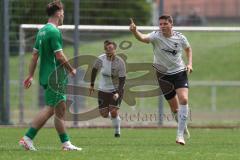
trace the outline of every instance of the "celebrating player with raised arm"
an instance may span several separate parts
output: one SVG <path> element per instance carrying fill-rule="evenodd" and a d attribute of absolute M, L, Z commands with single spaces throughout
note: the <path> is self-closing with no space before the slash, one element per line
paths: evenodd
<path fill-rule="evenodd" d="M 190 45 L 188 41 L 185 36 L 181 33 L 177 32 L 172 29 L 173 25 L 173 20 L 171 16 L 167 15 L 163 15 L 159 17 L 159 25 L 160 29 L 152 32 L 148 34 L 144 34 L 137 30 L 136 25 L 131 18 L 130 30 L 133 34 L 137 40 L 146 43 L 150 43 L 153 45 L 154 59 L 153 65 L 156 70 L 156 72 L 160 88 L 164 91 L 164 85 L 166 81 L 172 84 L 173 88 L 172 90 L 164 94 L 164 95 L 170 106 L 172 112 L 178 124 L 176 143 L 183 145 L 185 145 L 184 134 L 190 137 L 187 127 L 188 107 L 188 74 L 192 72 L 192 50 Z M 182 56 L 183 51 L 185 51 L 188 63 L 185 66 Z M 157 67 L 161 65 L 163 67 Z"/>
<path fill-rule="evenodd" d="M 64 15 L 63 4 L 59 1 L 55 1 L 48 4 L 46 10 L 49 17 L 48 22 L 44 27 L 40 29 L 37 35 L 32 57 L 31 62 L 29 66 L 29 74 L 24 83 L 25 88 L 29 88 L 32 82 L 34 73 L 37 65 L 38 58 L 40 58 L 40 64 L 39 77 L 40 85 L 44 88 L 45 92 L 45 101 L 47 106 L 41 110 L 33 120 L 29 129 L 19 143 L 24 149 L 29 150 L 35 151 L 36 149 L 33 144 L 33 140 L 37 133 L 52 115 L 54 115 L 54 124 L 59 136 L 62 146 L 62 150 L 81 150 L 81 149 L 71 144 L 68 134 L 67 135 L 64 122 L 64 118 L 66 107 L 66 97 L 65 90 L 67 82 L 66 78 L 66 69 L 73 77 L 76 73 L 76 70 L 69 64 L 63 52 L 62 43 L 62 36 L 60 31 L 57 27 L 63 24 Z M 51 88 L 50 83 L 49 76 L 55 71 L 55 80 L 57 80 L 56 85 L 59 87 L 54 90 Z M 57 70 L 58 66 L 61 68 Z"/>
<path fill-rule="evenodd" d="M 117 46 L 115 42 L 107 40 L 104 43 L 104 47 L 105 53 L 100 55 L 96 61 L 93 67 L 91 75 L 90 94 L 91 95 L 94 90 L 94 84 L 98 70 L 100 70 L 100 77 L 98 89 L 98 95 L 99 111 L 102 117 L 107 118 L 111 118 L 113 125 L 115 129 L 115 137 L 120 137 L 120 124 L 121 120 L 118 113 L 118 110 L 120 106 L 121 101 L 123 97 L 123 90 L 125 82 L 126 72 L 125 64 L 124 62 L 120 57 L 116 56 L 116 50 Z"/>

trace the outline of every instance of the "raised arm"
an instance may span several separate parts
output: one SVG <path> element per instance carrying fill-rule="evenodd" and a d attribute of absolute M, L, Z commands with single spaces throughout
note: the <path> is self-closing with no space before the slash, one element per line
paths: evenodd
<path fill-rule="evenodd" d="M 136 39 L 140 41 L 145 43 L 149 43 L 150 41 L 149 37 L 145 34 L 144 34 L 137 30 L 137 28 L 132 18 L 130 18 L 130 26 L 129 30 L 132 32 Z"/>

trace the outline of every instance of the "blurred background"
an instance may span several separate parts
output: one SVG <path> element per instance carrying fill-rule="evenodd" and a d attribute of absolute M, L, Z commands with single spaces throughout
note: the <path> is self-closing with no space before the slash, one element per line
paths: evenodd
<path fill-rule="evenodd" d="M 191 109 L 189 123 L 191 127 L 220 126 L 228 127 L 235 126 L 240 126 L 240 74 L 239 70 L 240 58 L 239 54 L 240 46 L 240 0 L 132 0 L 62 0 L 65 7 L 65 17 L 64 24 L 69 25 L 80 24 L 78 25 L 129 26 L 129 18 L 132 17 L 137 25 L 144 26 L 158 26 L 158 18 L 160 14 L 165 13 L 172 15 L 174 19 L 174 25 L 178 27 L 182 25 L 189 30 L 182 31 L 189 41 L 193 50 L 193 64 L 194 72 L 189 78 L 190 82 L 189 105 Z M 1 81 L 0 100 L 1 124 L 26 125 L 45 104 L 44 103 L 42 92 L 38 84 L 38 73 L 36 72 L 34 82 L 30 90 L 25 90 L 21 87 L 23 78 L 27 75 L 28 65 L 31 58 L 31 53 L 37 31 L 36 24 L 44 24 L 48 21 L 45 12 L 46 4 L 52 0 L 1 0 L 1 24 L 4 24 L 0 31 L 1 43 Z M 77 30 L 77 38 L 75 29 L 66 29 L 62 28 L 64 44 L 64 52 L 70 59 L 77 55 L 82 56 L 90 55 L 95 57 L 103 53 L 103 41 L 106 39 L 112 39 L 119 45 L 126 41 L 131 42 L 131 47 L 118 47 L 117 53 L 125 56 L 126 63 L 129 68 L 133 65 L 139 66 L 142 62 L 151 64 L 153 59 L 152 46 L 141 43 L 135 40 L 128 30 L 122 31 L 118 30 L 117 27 L 113 31 L 100 29 L 94 30 Z M 172 126 L 176 125 L 171 116 L 168 105 L 165 101 L 159 101 L 160 97 L 156 96 L 155 97 L 135 98 L 136 102 L 134 105 L 130 105 L 124 101 L 121 106 L 121 113 L 123 125 L 132 127 L 167 126 Z M 69 99 L 74 99 L 79 112 L 83 113 L 97 107 L 97 99 L 90 97 L 84 97 L 69 95 Z M 87 121 L 69 122 L 69 125 L 88 126 L 107 126 L 111 123 L 101 118 L 97 118 Z M 78 69 L 77 83 L 81 86 L 88 87 L 89 83 L 83 78 L 87 69 L 90 65 L 90 61 L 87 67 L 86 65 Z M 204 31 L 193 31 L 194 27 L 227 27 L 225 31 L 208 30 Z M 140 77 L 144 74 L 139 70 L 135 70 L 135 73 L 129 71 L 126 83 L 135 77 Z M 149 90 L 150 86 L 139 86 L 134 89 L 139 92 Z M 21 24 L 33 24 L 28 28 L 21 28 Z M 70 84 L 75 81 L 70 79 Z M 52 125 L 51 120 L 48 125 Z M 154 84 L 154 76 L 152 80 Z"/>

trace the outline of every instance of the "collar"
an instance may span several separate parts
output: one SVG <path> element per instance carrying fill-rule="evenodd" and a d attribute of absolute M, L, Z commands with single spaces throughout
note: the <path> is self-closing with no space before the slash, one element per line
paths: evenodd
<path fill-rule="evenodd" d="M 49 22 L 46 24 L 50 24 L 56 28 L 58 27 L 54 24 Z"/>

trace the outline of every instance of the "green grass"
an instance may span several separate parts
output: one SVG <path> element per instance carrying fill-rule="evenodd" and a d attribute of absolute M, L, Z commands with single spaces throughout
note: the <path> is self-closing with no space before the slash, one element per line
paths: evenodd
<path fill-rule="evenodd" d="M 122 134 L 121 138 L 117 139 L 113 137 L 113 129 L 70 129 L 68 130 L 73 143 L 83 148 L 82 152 L 67 152 L 61 151 L 58 138 L 54 129 L 46 128 L 41 130 L 35 140 L 35 145 L 39 151 L 35 152 L 23 151 L 16 143 L 26 130 L 21 128 L 1 128 L 0 131 L 1 138 L 0 153 L 0 159 L 9 160 L 17 159 L 20 160 L 42 160 L 57 159 L 59 160 L 64 159 L 105 160 L 118 160 L 123 159 L 128 160 L 143 160 L 150 159 L 148 160 L 157 159 L 166 160 L 170 159 L 183 160 L 189 159 L 200 160 L 211 160 L 215 159 L 222 160 L 239 160 L 240 154 L 239 152 L 240 148 L 240 143 L 239 139 L 240 129 L 190 129 L 192 137 L 185 146 L 182 146 L 175 144 L 175 129 L 122 129 Z"/>

